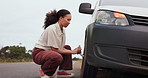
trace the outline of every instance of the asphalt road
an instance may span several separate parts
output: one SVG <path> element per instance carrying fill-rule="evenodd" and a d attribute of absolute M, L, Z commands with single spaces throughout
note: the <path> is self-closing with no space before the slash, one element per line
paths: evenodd
<path fill-rule="evenodd" d="M 24 62 L 22 63 L 1 63 L 0 66 L 0 78 L 40 78 L 38 70 L 39 70 L 40 66 L 32 62 Z M 71 72 L 75 74 L 75 78 L 79 78 L 80 76 L 80 72 L 81 62 L 79 61 L 73 61 L 73 68 L 74 68 Z"/>

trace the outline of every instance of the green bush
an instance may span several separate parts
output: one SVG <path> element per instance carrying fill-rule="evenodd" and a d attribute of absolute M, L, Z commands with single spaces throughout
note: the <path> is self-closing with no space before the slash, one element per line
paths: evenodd
<path fill-rule="evenodd" d="M 27 59 L 29 58 L 25 59 L 12 59 L 9 58 L 5 59 L 0 59 L 0 62 L 2 63 L 6 63 L 9 62 L 7 63 L 16 62 L 32 62 L 32 59 Z"/>
<path fill-rule="evenodd" d="M 30 53 L 26 53 L 26 48 L 21 46 L 7 46 L 0 49 L 0 62 L 28 62 L 32 61 L 31 52 L 31 51 L 30 49 Z"/>

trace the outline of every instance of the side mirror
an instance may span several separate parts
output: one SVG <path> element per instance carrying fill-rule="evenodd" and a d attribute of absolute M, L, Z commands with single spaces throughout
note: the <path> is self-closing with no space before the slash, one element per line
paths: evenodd
<path fill-rule="evenodd" d="M 81 13 L 88 14 L 92 14 L 94 11 L 94 9 L 91 9 L 91 4 L 89 3 L 81 3 L 79 7 L 79 12 Z"/>

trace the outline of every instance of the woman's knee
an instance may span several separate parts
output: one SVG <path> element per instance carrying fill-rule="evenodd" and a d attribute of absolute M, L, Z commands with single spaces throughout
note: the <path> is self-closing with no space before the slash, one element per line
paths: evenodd
<path fill-rule="evenodd" d="M 55 56 L 55 60 L 57 60 L 57 62 L 62 63 L 63 59 L 62 55 L 60 54 L 59 54 Z"/>
<path fill-rule="evenodd" d="M 63 56 L 60 54 L 56 52 L 53 52 L 51 58 L 52 56 L 51 60 L 56 62 L 57 64 L 61 64 L 63 60 Z"/>
<path fill-rule="evenodd" d="M 70 45 L 66 45 L 63 47 L 69 50 L 71 50 L 71 49 Z"/>

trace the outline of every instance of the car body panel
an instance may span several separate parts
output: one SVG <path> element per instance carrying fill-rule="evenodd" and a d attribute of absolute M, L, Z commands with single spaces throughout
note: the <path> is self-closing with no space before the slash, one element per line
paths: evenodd
<path fill-rule="evenodd" d="M 133 72 L 145 75 L 148 75 L 148 7 L 147 3 L 148 1 L 144 0 L 130 0 L 126 1 L 120 0 L 98 0 L 98 2 L 95 8 L 94 7 L 94 12 L 93 12 L 90 24 L 87 26 L 85 34 L 85 46 L 84 51 L 88 64 L 98 68 L 108 68 L 120 70 L 124 70 L 129 72 Z M 134 23 L 126 26 L 121 26 L 96 24 L 95 22 L 97 14 L 99 10 L 103 10 L 114 11 L 122 13 L 129 17 L 128 19 L 128 23 L 129 22 Z M 133 16 L 138 18 L 135 18 L 139 20 L 140 18 L 140 22 L 143 22 L 144 20 L 144 23 L 140 23 L 136 24 L 137 21 L 134 21 Z"/>
<path fill-rule="evenodd" d="M 87 51 L 87 62 L 91 65 L 95 66 L 96 67 L 110 68 L 122 70 L 130 71 L 147 75 L 148 69 L 148 67 L 144 65 L 145 66 L 137 65 L 137 63 L 132 63 L 129 58 L 129 54 L 128 49 L 130 49 L 146 51 L 148 52 L 148 35 L 144 35 L 147 34 L 148 34 L 148 27 L 142 26 L 129 26 L 125 27 L 109 26 L 93 24 L 91 24 L 87 29 L 87 45 L 84 46 L 87 46 L 86 53 Z"/>

